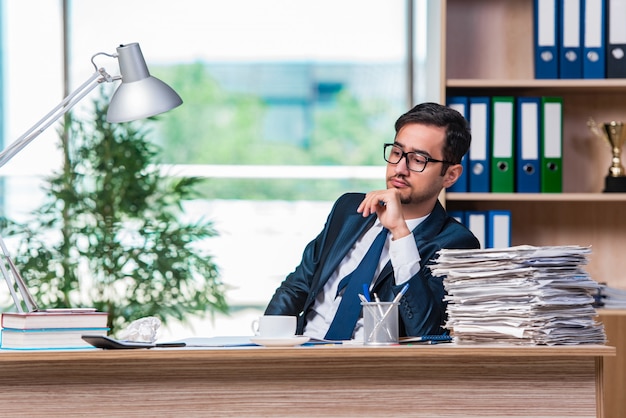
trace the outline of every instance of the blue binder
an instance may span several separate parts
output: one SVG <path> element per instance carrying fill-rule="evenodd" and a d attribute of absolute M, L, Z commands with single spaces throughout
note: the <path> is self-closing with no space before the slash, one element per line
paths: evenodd
<path fill-rule="evenodd" d="M 463 172 L 454 185 L 447 189 L 448 192 L 457 192 L 461 193 L 468 192 L 468 156 L 467 154 L 461 159 L 461 164 L 463 167 Z M 469 122 L 469 106 L 468 97 L 462 96 L 452 96 L 447 98 L 447 106 L 456 110 L 464 116 Z"/>
<path fill-rule="evenodd" d="M 604 0 L 582 0 L 583 2 L 583 68 L 583 78 L 592 79 L 600 79 L 605 78 L 606 74 L 605 57 L 606 57 L 605 38 L 605 25 L 606 9 Z"/>
<path fill-rule="evenodd" d="M 541 191 L 540 182 L 540 110 L 540 97 L 516 97 L 517 113 L 517 127 L 516 174 L 516 192 L 523 193 L 538 193 Z"/>
<path fill-rule="evenodd" d="M 534 57 L 535 79 L 554 79 L 559 78 L 558 59 L 558 45 L 559 27 L 558 0 L 534 0 Z"/>
<path fill-rule="evenodd" d="M 469 101 L 470 117 L 470 126 L 472 134 L 472 140 L 469 153 L 468 169 L 469 192 L 481 192 L 485 193 L 490 191 L 490 141 L 491 101 L 490 97 L 470 97 Z"/>
<path fill-rule="evenodd" d="M 561 0 L 559 11 L 559 15 L 561 24 L 560 27 L 561 31 L 559 53 L 559 72 L 560 78 L 567 79 L 575 79 L 582 78 L 582 71 L 583 67 L 582 58 L 582 45 L 581 0 Z"/>
<path fill-rule="evenodd" d="M 511 212 L 507 210 L 491 210 L 487 212 L 488 222 L 487 229 L 488 235 L 487 244 L 487 248 L 507 248 L 511 246 Z"/>
<path fill-rule="evenodd" d="M 488 228 L 487 211 L 466 211 L 466 215 L 467 227 L 475 236 L 478 240 L 480 244 L 480 248 L 483 249 L 487 248 L 488 242 Z"/>
<path fill-rule="evenodd" d="M 607 32 L 606 37 L 606 78 L 626 78 L 626 26 L 624 23 L 624 18 L 626 15 L 626 0 L 607 0 L 606 7 Z"/>

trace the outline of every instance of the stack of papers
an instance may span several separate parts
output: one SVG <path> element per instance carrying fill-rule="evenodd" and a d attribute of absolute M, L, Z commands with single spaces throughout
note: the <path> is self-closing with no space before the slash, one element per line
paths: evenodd
<path fill-rule="evenodd" d="M 589 247 L 567 246 L 536 247 L 532 246 L 518 246 L 508 248 L 477 250 L 441 250 L 438 257 L 430 267 L 434 276 L 443 276 L 443 283 L 448 295 L 444 298 L 448 303 L 448 317 L 445 327 L 451 330 L 459 343 L 468 342 L 492 343 L 499 342 L 526 345 L 556 345 L 605 344 L 606 338 L 603 325 L 597 321 L 593 297 L 600 285 L 589 277 L 583 268 L 591 251 Z"/>

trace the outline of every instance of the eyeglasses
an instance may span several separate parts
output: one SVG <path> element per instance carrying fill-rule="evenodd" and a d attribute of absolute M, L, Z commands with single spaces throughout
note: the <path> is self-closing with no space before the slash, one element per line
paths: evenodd
<path fill-rule="evenodd" d="M 398 164 L 402 158 L 406 158 L 407 168 L 412 171 L 417 172 L 423 172 L 429 162 L 448 164 L 452 165 L 456 163 L 448 161 L 434 159 L 417 152 L 404 152 L 397 144 L 386 143 L 388 144 L 384 144 L 384 157 L 385 161 L 391 164 Z"/>

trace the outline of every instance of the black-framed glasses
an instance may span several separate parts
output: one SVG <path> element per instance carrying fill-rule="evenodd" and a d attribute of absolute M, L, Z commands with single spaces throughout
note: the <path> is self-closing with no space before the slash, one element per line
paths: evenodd
<path fill-rule="evenodd" d="M 404 152 L 402 148 L 395 144 L 389 143 L 384 144 L 384 157 L 385 161 L 391 164 L 398 164 L 402 158 L 406 158 L 407 168 L 410 170 L 416 172 L 423 172 L 429 162 L 436 163 L 440 163 L 454 165 L 455 163 L 443 160 L 437 160 L 417 152 Z"/>

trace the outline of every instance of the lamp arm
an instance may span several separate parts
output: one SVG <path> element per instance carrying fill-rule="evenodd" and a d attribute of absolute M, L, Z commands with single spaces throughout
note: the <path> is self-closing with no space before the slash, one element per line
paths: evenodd
<path fill-rule="evenodd" d="M 0 168 L 7 163 L 18 153 L 44 131 L 69 110 L 98 85 L 105 81 L 113 81 L 113 79 L 106 73 L 104 69 L 99 69 L 84 83 L 69 95 L 46 115 L 0 153 Z"/>
<path fill-rule="evenodd" d="M 122 84 L 112 97 L 107 118 L 108 122 L 126 122 L 147 117 L 167 111 L 182 104 L 182 100 L 177 93 L 164 83 L 150 75 L 138 43 L 127 44 L 117 47 L 117 54 L 98 53 L 92 56 L 91 61 L 95 69 L 95 73 L 20 137 L 0 152 L 0 167 L 4 166 L 25 147 L 101 83 L 122 80 Z M 38 310 L 36 304 L 25 283 L 12 260 L 1 236 L 0 237 L 0 259 L 2 255 L 5 259 L 0 261 L 0 273 L 4 278 L 10 290 L 12 298 L 18 311 L 23 312 L 22 301 L 29 313 Z M 101 54 L 113 58 L 117 58 L 120 69 L 120 76 L 111 77 L 103 68 L 98 68 L 95 63 L 95 58 Z M 134 109 L 136 100 L 131 100 L 127 96 L 136 96 L 138 92 L 142 94 L 147 105 Z M 126 86 L 125 93 L 120 93 L 122 86 Z M 140 88 L 127 87 L 131 84 Z"/>
<path fill-rule="evenodd" d="M 96 70 L 94 74 L 40 120 L 0 153 L 0 168 L 8 162 L 25 147 L 69 110 L 102 82 L 111 82 L 120 78 L 114 78 L 108 75 L 105 70 L 101 68 Z M 10 256 L 7 248 L 0 234 L 0 249 L 5 261 L 0 261 L 0 271 L 6 282 L 12 297 L 13 301 L 18 312 L 24 312 L 23 302 L 27 311 L 30 312 L 37 311 L 38 307 Z M 9 270 L 5 267 L 5 262 L 9 265 Z M 19 292 L 19 296 L 15 291 Z M 19 297 L 21 295 L 22 302 Z"/>

